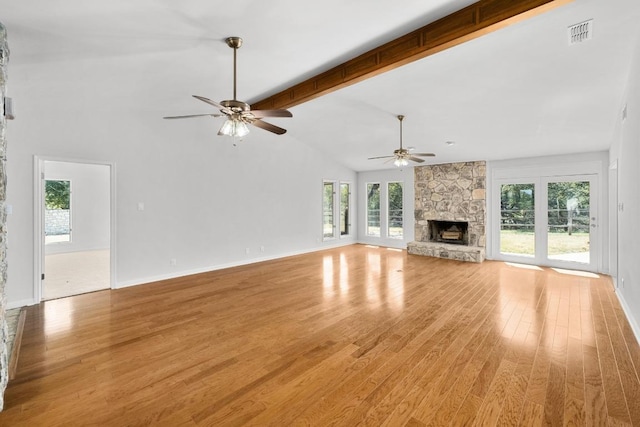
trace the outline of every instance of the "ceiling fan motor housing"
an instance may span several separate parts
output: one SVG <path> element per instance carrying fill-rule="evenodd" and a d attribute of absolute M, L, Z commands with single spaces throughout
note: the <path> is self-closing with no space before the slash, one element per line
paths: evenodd
<path fill-rule="evenodd" d="M 241 101 L 235 100 L 224 100 L 220 102 L 220 105 L 237 113 L 241 112 L 250 111 L 250 106 L 246 103 Z"/>

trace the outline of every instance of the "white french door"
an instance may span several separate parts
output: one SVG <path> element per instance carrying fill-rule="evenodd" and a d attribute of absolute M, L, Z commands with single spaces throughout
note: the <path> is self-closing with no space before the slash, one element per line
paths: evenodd
<path fill-rule="evenodd" d="M 498 221 L 499 227 L 495 230 L 494 240 L 497 244 L 500 259 L 510 261 L 570 269 L 596 271 L 600 270 L 600 236 L 598 224 L 598 176 L 594 175 L 583 175 L 557 176 L 499 180 L 495 188 L 500 195 Z"/>
<path fill-rule="evenodd" d="M 544 177 L 541 181 L 542 198 L 545 202 L 546 211 L 541 219 L 544 227 L 540 234 L 541 248 L 544 256 L 542 264 L 557 267 L 594 271 L 598 270 L 599 250 L 600 246 L 598 229 L 597 180 L 597 175 L 582 175 L 580 176 L 566 176 Z"/>

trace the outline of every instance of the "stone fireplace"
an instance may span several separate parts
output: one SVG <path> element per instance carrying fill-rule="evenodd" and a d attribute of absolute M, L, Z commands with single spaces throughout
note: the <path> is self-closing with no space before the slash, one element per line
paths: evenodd
<path fill-rule="evenodd" d="M 430 256 L 475 262 L 483 262 L 485 256 L 486 182 L 486 162 L 482 161 L 467 162 L 414 167 L 415 181 L 415 241 L 408 244 L 408 252 L 412 254 Z"/>
<path fill-rule="evenodd" d="M 9 371 L 8 367 L 9 357 L 7 345 L 8 340 L 6 314 L 5 316 L 6 304 L 5 290 L 7 274 L 7 266 L 6 257 L 7 245 L 6 210 L 6 150 L 7 146 L 6 135 L 6 118 L 4 108 L 4 104 L 6 92 L 7 68 L 9 57 L 9 51 L 6 30 L 2 23 L 0 23 L 0 412 L 4 404 L 4 391 L 8 382 L 8 377 Z"/>

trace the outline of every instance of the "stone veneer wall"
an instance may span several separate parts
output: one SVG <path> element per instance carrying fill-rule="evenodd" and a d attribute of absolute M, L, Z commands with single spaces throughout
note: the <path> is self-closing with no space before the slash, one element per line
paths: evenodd
<path fill-rule="evenodd" d="M 6 227 L 6 213 L 5 209 L 6 195 L 6 122 L 4 114 L 4 103 L 7 75 L 7 65 L 9 54 L 5 28 L 0 22 L 0 412 L 3 408 L 4 402 L 4 393 L 8 380 L 8 350 L 7 346 L 8 334 L 6 316 L 6 303 L 5 286 L 7 273 L 6 254 L 6 242 L 7 238 Z"/>
<path fill-rule="evenodd" d="M 479 262 L 484 261 L 484 250 L 486 239 L 486 161 L 481 161 L 421 166 L 414 168 L 415 180 L 415 242 L 409 243 L 408 248 L 410 253 Z M 447 244 L 445 243 L 428 242 L 429 231 L 428 220 L 465 221 L 469 222 L 469 246 Z"/>

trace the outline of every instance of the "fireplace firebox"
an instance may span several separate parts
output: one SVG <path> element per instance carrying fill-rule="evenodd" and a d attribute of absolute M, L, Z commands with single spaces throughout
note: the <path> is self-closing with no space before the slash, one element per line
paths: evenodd
<path fill-rule="evenodd" d="M 464 221 L 452 221 L 430 220 L 428 221 L 429 229 L 429 241 L 435 242 L 464 245 L 469 245 L 468 222 Z"/>

